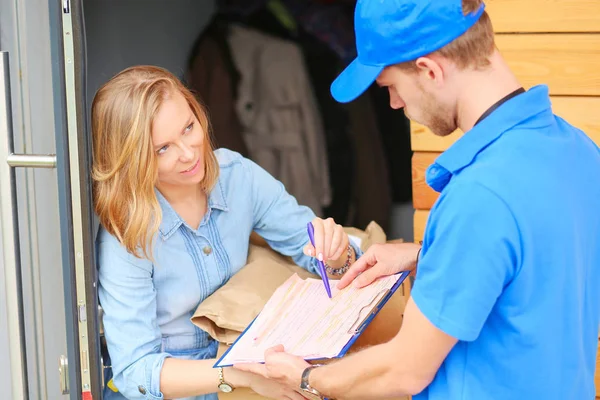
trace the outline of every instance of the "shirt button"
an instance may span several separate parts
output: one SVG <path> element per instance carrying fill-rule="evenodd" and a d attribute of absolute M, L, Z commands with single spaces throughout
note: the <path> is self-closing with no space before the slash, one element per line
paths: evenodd
<path fill-rule="evenodd" d="M 147 392 L 145 388 L 143 387 L 145 386 L 140 385 L 138 386 L 138 390 L 141 394 L 145 395 Z"/>
<path fill-rule="evenodd" d="M 426 171 L 432 178 L 436 177 L 439 171 L 438 167 L 434 164 L 432 164 L 428 169 L 428 171 Z"/>
<path fill-rule="evenodd" d="M 212 250 L 213 249 L 209 246 L 205 246 L 203 249 L 204 254 L 207 255 L 211 254 Z"/>

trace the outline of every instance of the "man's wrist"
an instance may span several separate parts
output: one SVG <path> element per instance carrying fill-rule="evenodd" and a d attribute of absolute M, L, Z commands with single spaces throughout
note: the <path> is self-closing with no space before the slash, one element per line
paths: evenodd
<path fill-rule="evenodd" d="M 422 248 L 423 247 L 420 247 L 417 252 L 415 259 L 415 268 L 418 264 L 420 259 Z"/>
<path fill-rule="evenodd" d="M 422 252 L 422 240 L 421 242 L 420 240 L 418 249 L 416 253 L 414 263 L 411 270 L 411 274 L 413 277 L 416 273 L 416 270 L 418 266 L 419 262 L 421 258 Z"/>
<path fill-rule="evenodd" d="M 422 252 L 422 246 L 423 242 L 421 241 L 419 241 L 419 247 L 416 255 L 415 262 L 415 267 L 418 265 L 421 258 Z"/>
<path fill-rule="evenodd" d="M 243 371 L 238 370 L 233 368 L 224 368 L 223 371 L 224 377 L 226 381 L 236 388 L 249 387 L 251 386 L 251 377 L 253 374 Z"/>
<path fill-rule="evenodd" d="M 323 365 L 312 365 L 303 370 L 301 381 L 300 388 L 305 396 L 309 395 L 309 399 L 323 399 L 324 397 L 315 387 L 311 385 L 310 380 L 311 376 L 318 368 Z"/>

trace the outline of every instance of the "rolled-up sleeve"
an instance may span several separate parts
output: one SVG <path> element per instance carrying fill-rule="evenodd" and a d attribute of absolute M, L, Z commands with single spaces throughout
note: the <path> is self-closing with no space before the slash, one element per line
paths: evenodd
<path fill-rule="evenodd" d="M 295 198 L 286 191 L 284 185 L 259 166 L 248 159 L 244 159 L 243 162 L 248 174 L 248 179 L 251 186 L 251 194 L 253 203 L 254 221 L 254 230 L 265 239 L 272 248 L 281 254 L 292 257 L 295 263 L 313 273 L 318 274 L 317 260 L 303 254 L 303 248 L 308 242 L 307 223 L 312 221 L 316 216 L 310 208 L 298 204 Z M 362 254 L 360 248 L 351 243 L 351 245 L 355 251 L 357 258 Z"/>
<path fill-rule="evenodd" d="M 157 322 L 156 291 L 152 280 L 153 268 L 151 261 L 138 259 L 131 255 L 113 238 L 98 242 L 99 280 L 99 298 L 104 311 L 103 325 L 112 366 L 114 385 L 127 399 L 164 399 L 160 389 L 160 374 L 165 359 L 169 354 L 161 351 L 161 334 Z"/>

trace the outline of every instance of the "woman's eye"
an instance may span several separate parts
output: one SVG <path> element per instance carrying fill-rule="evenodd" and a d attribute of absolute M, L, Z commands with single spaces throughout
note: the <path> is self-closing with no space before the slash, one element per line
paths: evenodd
<path fill-rule="evenodd" d="M 184 133 L 187 133 L 193 129 L 194 123 L 193 121 L 192 123 L 188 125 L 185 129 Z"/>
<path fill-rule="evenodd" d="M 157 154 L 160 155 L 165 153 L 168 148 L 168 145 L 166 145 L 164 146 L 158 150 L 157 149 Z"/>

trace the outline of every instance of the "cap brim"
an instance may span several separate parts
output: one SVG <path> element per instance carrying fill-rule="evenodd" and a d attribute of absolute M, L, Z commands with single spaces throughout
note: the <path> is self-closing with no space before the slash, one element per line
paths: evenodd
<path fill-rule="evenodd" d="M 368 89 L 370 85 L 374 82 L 385 67 L 381 66 L 369 66 L 361 63 L 356 59 L 350 63 L 340 75 L 333 82 L 330 89 L 332 95 L 335 100 L 341 103 L 346 103 L 355 99 Z"/>

